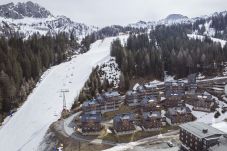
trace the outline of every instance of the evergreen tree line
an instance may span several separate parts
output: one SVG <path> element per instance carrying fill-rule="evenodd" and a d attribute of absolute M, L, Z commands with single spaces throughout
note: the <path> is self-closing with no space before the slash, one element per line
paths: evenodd
<path fill-rule="evenodd" d="M 206 19 L 198 19 L 193 25 L 193 29 L 194 31 L 197 30 L 199 34 L 203 35 L 206 29 L 205 26 L 206 23 L 211 23 L 210 26 L 211 29 L 212 27 L 215 31 L 215 33 L 214 37 L 227 40 L 227 14 L 221 13 L 214 15 Z"/>
<path fill-rule="evenodd" d="M 121 26 L 117 25 L 112 25 L 114 26 L 108 26 L 101 29 L 91 34 L 84 37 L 81 42 L 81 52 L 84 53 L 88 51 L 90 49 L 90 45 L 93 43 L 97 40 L 103 39 L 107 37 L 110 37 L 117 36 L 121 33 L 130 33 L 128 32 L 135 33 L 143 33 L 148 29 L 139 28 L 141 29 L 126 26 L 126 27 Z"/>
<path fill-rule="evenodd" d="M 100 77 L 100 69 L 98 65 L 96 68 L 92 69 L 92 71 L 88 79 L 84 85 L 81 91 L 76 99 L 75 104 L 71 107 L 74 108 L 75 108 L 77 103 L 81 104 L 82 103 L 87 100 L 96 97 L 97 94 L 101 94 L 104 91 L 108 91 L 108 89 L 113 87 L 113 83 L 109 83 L 108 79 L 104 78 L 104 80 L 101 80 Z"/>
<path fill-rule="evenodd" d="M 223 62 L 227 61 L 227 45 L 223 49 L 220 44 L 212 42 L 207 36 L 203 41 L 194 39 L 189 39 L 186 34 L 190 32 L 190 25 L 174 25 L 172 26 L 157 26 L 155 30 L 151 31 L 150 34 L 130 34 L 130 35 L 125 46 L 122 45 L 120 40 L 118 39 L 113 42 L 111 46 L 111 56 L 116 57 L 116 61 L 118 64 L 125 78 L 134 78 L 148 76 L 158 79 L 163 79 L 163 74 L 166 70 L 170 75 L 174 75 L 178 78 L 184 77 L 191 73 L 201 72 L 207 75 L 210 75 L 218 71 L 221 71 Z"/>
<path fill-rule="evenodd" d="M 39 36 L 35 34 L 26 40 L 16 36 L 6 39 L 3 37 L 0 38 L 0 113 L 1 115 L 0 120 L 11 110 L 16 107 L 24 101 L 35 85 L 36 82 L 39 78 L 43 71 L 44 71 L 51 66 L 58 64 L 67 59 L 68 51 L 70 47 L 76 43 L 70 40 L 67 34 L 62 33 L 53 37 L 49 36 Z"/>

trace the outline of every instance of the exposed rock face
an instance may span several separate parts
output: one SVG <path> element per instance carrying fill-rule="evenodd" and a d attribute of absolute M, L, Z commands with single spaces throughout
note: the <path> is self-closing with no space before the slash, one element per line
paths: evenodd
<path fill-rule="evenodd" d="M 188 19 L 188 17 L 186 16 L 184 16 L 180 14 L 171 14 L 167 16 L 166 19 L 167 20 L 175 20 L 184 19 Z"/>
<path fill-rule="evenodd" d="M 69 35 L 73 35 L 76 37 L 82 37 L 95 31 L 99 29 L 98 28 L 93 26 L 88 26 L 82 23 L 78 23 L 71 20 L 71 19 L 64 16 L 56 16 L 52 15 L 49 11 L 35 3 L 29 1 L 25 3 L 16 3 L 18 4 L 11 3 L 3 5 L 0 5 L 0 36 L 10 37 L 13 34 L 17 34 L 24 38 L 27 38 L 35 33 L 39 33 L 41 35 L 48 35 L 53 36 L 61 32 L 67 33 Z"/>
<path fill-rule="evenodd" d="M 52 16 L 52 15 L 49 11 L 42 7 L 37 4 L 34 3 L 30 1 L 29 1 L 25 3 L 16 3 L 18 4 L 10 3 L 5 5 L 1 5 L 0 8 L 0 16 L 2 17 L 16 19 L 21 19 L 25 17 L 42 18 L 47 18 L 48 16 Z"/>

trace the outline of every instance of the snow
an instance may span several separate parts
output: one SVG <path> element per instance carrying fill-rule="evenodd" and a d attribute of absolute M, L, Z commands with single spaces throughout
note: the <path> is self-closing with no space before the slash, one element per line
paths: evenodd
<path fill-rule="evenodd" d="M 226 133 L 227 133 L 227 122 L 223 121 L 223 122 L 212 124 L 213 127 L 218 129 Z"/>
<path fill-rule="evenodd" d="M 224 89 L 222 88 L 213 87 L 212 89 L 218 91 L 224 91 Z"/>
<path fill-rule="evenodd" d="M 59 151 L 63 151 L 63 147 L 59 147 L 58 150 Z"/>
<path fill-rule="evenodd" d="M 215 36 L 215 29 L 214 28 L 210 28 L 210 26 L 212 22 L 212 20 L 208 21 L 210 22 L 207 22 L 204 24 L 205 30 L 204 34 L 208 36 Z"/>
<path fill-rule="evenodd" d="M 99 68 L 99 70 L 104 74 L 102 75 L 101 76 L 101 80 L 104 80 L 105 78 L 108 79 L 109 83 L 112 83 L 113 81 L 114 86 L 117 87 L 120 81 L 120 70 L 117 63 L 116 64 L 115 58 L 111 57 L 111 59 L 103 63 Z"/>
<path fill-rule="evenodd" d="M 216 99 L 215 100 L 218 104 L 219 108 L 215 109 L 220 112 L 221 115 L 217 118 L 214 118 L 214 116 L 215 112 L 207 113 L 208 112 L 195 111 L 191 109 L 194 107 L 188 104 L 185 105 L 187 106 L 192 110 L 192 114 L 197 118 L 196 121 L 201 122 L 203 122 L 209 124 L 216 124 L 222 122 L 227 119 L 227 112 L 223 114 L 221 111 L 222 111 L 222 107 L 226 107 L 227 105 L 227 104 L 221 101 L 216 97 L 212 95 L 212 96 L 212 99 Z M 205 95 L 210 95 L 212 94 L 207 93 L 209 92 L 204 92 Z"/>
<path fill-rule="evenodd" d="M 133 149 L 136 145 L 137 146 L 141 144 L 138 142 L 129 142 L 131 143 L 126 143 L 118 144 L 118 145 L 108 149 L 102 151 L 124 151 L 129 149 Z"/>
<path fill-rule="evenodd" d="M 159 85 L 163 83 L 162 82 L 157 80 L 154 80 L 150 82 L 143 85 L 147 88 L 156 88 L 158 84 Z"/>
<path fill-rule="evenodd" d="M 71 33 L 69 32 L 74 31 L 77 37 L 80 39 L 88 34 L 98 30 L 98 28 L 93 26 L 86 26 L 86 25 L 82 23 L 78 23 L 74 22 L 68 18 L 64 16 L 50 16 L 46 18 L 41 18 L 25 17 L 21 19 L 13 19 L 0 17 L 0 28 L 2 24 L 3 26 L 3 22 L 7 23 L 9 26 L 11 28 L 17 32 L 22 33 L 25 35 L 25 39 L 27 39 L 27 38 L 35 33 L 38 33 L 42 35 L 46 35 L 48 33 L 54 34 L 62 32 Z"/>
<path fill-rule="evenodd" d="M 208 112 L 195 111 L 191 109 L 194 108 L 190 105 L 186 104 L 186 106 L 187 106 L 192 110 L 192 114 L 197 118 L 196 121 L 205 123 L 210 124 L 220 123 L 221 122 L 225 120 L 226 118 L 227 120 L 227 112 L 223 114 L 221 111 L 223 109 L 219 108 L 217 109 L 220 113 L 221 114 L 218 118 L 214 118 L 214 116 L 215 112 L 207 113 Z M 223 105 L 219 104 L 220 107 Z"/>
<path fill-rule="evenodd" d="M 197 77 L 195 78 L 199 80 L 205 79 L 205 76 L 200 73 L 199 73 Z"/>
<path fill-rule="evenodd" d="M 110 47 L 111 43 L 116 37 L 111 37 L 103 40 L 99 40 L 91 45 L 91 50 L 84 54 L 79 55 L 68 62 L 63 63 L 59 65 L 53 67 L 45 72 L 43 77 L 41 81 L 34 90 L 32 94 L 30 94 L 27 100 L 17 112 L 13 116 L 0 130 L 0 142 L 1 150 L 8 151 L 14 151 L 18 150 L 27 151 L 34 151 L 39 150 L 38 147 L 49 127 L 53 122 L 59 119 L 62 109 L 62 99 L 60 91 L 62 89 L 67 89 L 70 91 L 66 95 L 66 102 L 67 108 L 70 108 L 74 101 L 74 99 L 79 93 L 84 84 L 88 78 L 91 72 L 93 67 L 105 61 L 110 59 Z M 120 40 L 124 40 L 129 36 L 125 35 L 123 36 L 119 36 Z"/>
<path fill-rule="evenodd" d="M 135 92 L 140 85 L 139 84 L 139 83 L 136 83 L 133 88 L 133 89 Z"/>
<path fill-rule="evenodd" d="M 188 39 L 198 39 L 202 41 L 204 40 L 205 36 L 201 35 L 192 34 L 188 34 L 186 35 L 190 38 Z M 216 38 L 210 37 L 213 42 L 216 42 L 221 44 L 222 48 L 225 46 L 226 42 L 227 41 Z"/>
<path fill-rule="evenodd" d="M 107 129 L 107 133 L 111 133 L 110 134 L 113 132 L 109 129 Z"/>
<path fill-rule="evenodd" d="M 164 80 L 164 82 L 169 81 L 174 81 L 174 76 L 169 75 L 165 75 Z"/>

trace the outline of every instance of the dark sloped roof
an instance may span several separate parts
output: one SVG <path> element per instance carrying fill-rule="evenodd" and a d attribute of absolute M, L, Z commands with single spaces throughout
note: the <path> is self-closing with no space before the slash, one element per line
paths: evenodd
<path fill-rule="evenodd" d="M 84 102 L 82 106 L 85 107 L 86 107 L 93 104 L 98 104 L 97 100 L 95 99 L 90 99 L 92 100 L 88 100 Z"/>
<path fill-rule="evenodd" d="M 194 135 L 197 136 L 197 137 L 203 139 L 201 138 L 205 138 L 215 135 L 219 135 L 217 134 L 221 135 L 225 134 L 225 133 L 211 126 L 210 126 L 207 124 L 200 122 L 188 122 L 190 123 L 186 123 L 179 126 L 184 129 Z M 204 134 L 203 130 L 207 130 L 206 134 L 205 132 Z"/>
<path fill-rule="evenodd" d="M 168 108 L 168 109 L 167 111 L 169 115 L 176 115 L 178 113 L 191 113 L 191 111 L 189 107 L 185 107 L 181 106 L 183 107 L 176 107 Z"/>
<path fill-rule="evenodd" d="M 114 120 L 114 124 L 116 122 L 120 122 L 122 120 L 128 120 L 132 121 L 133 119 L 133 114 L 131 113 L 122 113 L 124 114 L 119 114 L 115 116 L 113 120 Z"/>
<path fill-rule="evenodd" d="M 143 116 L 144 119 L 153 118 L 151 117 L 156 118 L 161 118 L 161 112 L 159 111 L 153 111 L 151 112 L 145 112 L 144 111 Z"/>
<path fill-rule="evenodd" d="M 156 97 L 151 95 L 152 96 L 146 96 L 142 99 L 141 104 L 142 106 L 143 104 L 143 106 L 153 102 L 156 102 L 157 100 L 157 98 Z"/>
<path fill-rule="evenodd" d="M 83 114 L 81 118 L 82 123 L 83 122 L 86 122 L 90 120 L 94 120 L 96 122 L 101 122 L 101 114 L 99 113 L 95 113 L 97 114 Z"/>
<path fill-rule="evenodd" d="M 106 92 L 102 95 L 107 98 L 120 96 L 120 94 L 116 91 L 108 91 L 110 92 Z"/>

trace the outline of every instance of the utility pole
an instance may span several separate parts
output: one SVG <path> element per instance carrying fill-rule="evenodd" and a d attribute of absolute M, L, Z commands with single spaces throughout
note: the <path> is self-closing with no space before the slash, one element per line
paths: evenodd
<path fill-rule="evenodd" d="M 61 89 L 61 91 L 60 91 L 63 95 L 63 110 L 67 109 L 66 108 L 66 104 L 65 93 L 70 91 L 67 89 Z"/>

